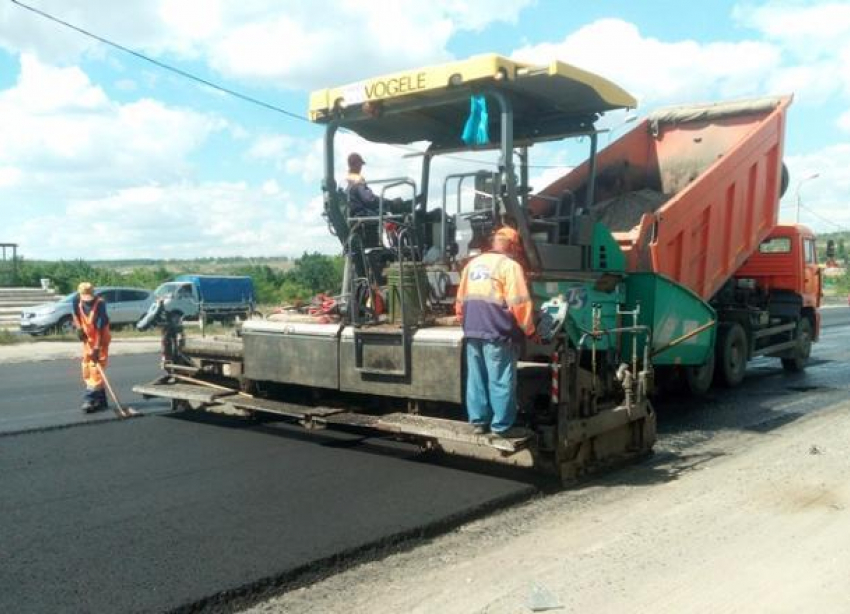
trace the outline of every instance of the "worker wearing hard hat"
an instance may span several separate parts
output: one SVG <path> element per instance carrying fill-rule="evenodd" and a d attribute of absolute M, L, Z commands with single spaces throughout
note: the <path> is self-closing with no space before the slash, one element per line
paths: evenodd
<path fill-rule="evenodd" d="M 349 209 L 350 215 L 355 216 L 377 215 L 379 210 L 379 199 L 368 186 L 365 179 L 362 174 L 362 169 L 366 162 L 359 153 L 353 152 L 348 157 L 348 173 L 346 177 L 347 183 L 346 191 L 349 201 Z"/>
<path fill-rule="evenodd" d="M 519 351 L 523 337 L 534 338 L 533 306 L 522 267 L 513 257 L 519 249 L 519 236 L 513 228 L 503 227 L 496 232 L 492 242 L 492 251 L 475 257 L 464 268 L 457 295 L 456 314 L 462 321 L 466 345 L 467 378 L 466 387 L 466 405 L 468 416 L 476 434 L 492 433 L 504 437 L 522 437 L 528 432 L 514 427 L 517 411 L 516 386 L 516 374 Z"/>
<path fill-rule="evenodd" d="M 346 177 L 346 192 L 349 203 L 349 215 L 354 217 L 367 216 L 377 216 L 379 212 L 381 199 L 371 190 L 362 174 L 362 170 L 366 162 L 359 153 L 353 152 L 347 157 L 348 173 Z M 396 197 L 383 200 L 386 213 L 398 214 L 411 212 L 413 207 L 413 201 Z M 421 195 L 414 200 L 422 204 Z"/>
<path fill-rule="evenodd" d="M 79 338 L 83 342 L 82 363 L 82 376 L 86 388 L 82 410 L 88 413 L 108 408 L 103 373 L 107 365 L 109 345 L 111 338 L 109 320 L 105 303 L 103 299 L 94 295 L 94 286 L 89 282 L 83 282 L 78 285 L 77 294 L 73 302 L 73 318 Z"/>

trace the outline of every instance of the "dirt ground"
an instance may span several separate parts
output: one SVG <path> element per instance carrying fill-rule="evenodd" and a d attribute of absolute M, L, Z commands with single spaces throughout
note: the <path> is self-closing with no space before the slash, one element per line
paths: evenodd
<path fill-rule="evenodd" d="M 850 402 L 843 402 L 764 434 L 733 429 L 683 451 L 667 448 L 645 464 L 623 470 L 578 488 L 543 497 L 472 523 L 414 549 L 356 567 L 253 608 L 252 614 L 317 612 L 360 613 L 518 613 L 549 605 L 552 611 L 608 613 L 757 612 L 850 612 L 850 454 L 846 448 L 850 427 Z"/>

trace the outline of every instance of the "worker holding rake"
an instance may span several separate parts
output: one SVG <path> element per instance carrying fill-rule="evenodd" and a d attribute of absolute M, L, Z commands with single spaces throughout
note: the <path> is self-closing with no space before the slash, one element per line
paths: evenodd
<path fill-rule="evenodd" d="M 103 299 L 94 295 L 94 286 L 89 282 L 81 282 L 78 286 L 78 294 L 73 303 L 73 317 L 78 336 L 83 343 L 82 362 L 82 377 L 86 387 L 82 410 L 87 413 L 108 409 L 105 386 L 105 370 L 108 360 L 108 354 L 111 337 L 106 305 Z"/>

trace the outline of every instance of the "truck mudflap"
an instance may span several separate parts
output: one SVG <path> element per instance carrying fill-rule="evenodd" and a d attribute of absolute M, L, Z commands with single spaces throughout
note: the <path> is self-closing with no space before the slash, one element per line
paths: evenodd
<path fill-rule="evenodd" d="M 427 449 L 439 450 L 448 454 L 528 468 L 535 466 L 535 437 L 497 438 L 473 433 L 472 425 L 458 421 L 399 412 L 377 415 L 356 413 L 341 407 L 315 406 L 258 398 L 236 390 L 170 381 L 166 378 L 161 378 L 150 383 L 134 386 L 133 391 L 144 396 L 171 399 L 175 408 L 188 408 L 229 415 L 250 416 L 256 413 L 272 414 L 298 423 L 307 428 L 318 429 L 327 428 L 371 430 L 405 439 L 417 441 Z"/>

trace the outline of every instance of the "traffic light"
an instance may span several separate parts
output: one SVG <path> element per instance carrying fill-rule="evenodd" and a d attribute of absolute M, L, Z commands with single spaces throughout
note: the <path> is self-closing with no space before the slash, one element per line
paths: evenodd
<path fill-rule="evenodd" d="M 835 244 L 834 240 L 827 240 L 826 251 L 826 259 L 834 259 L 835 255 Z"/>

